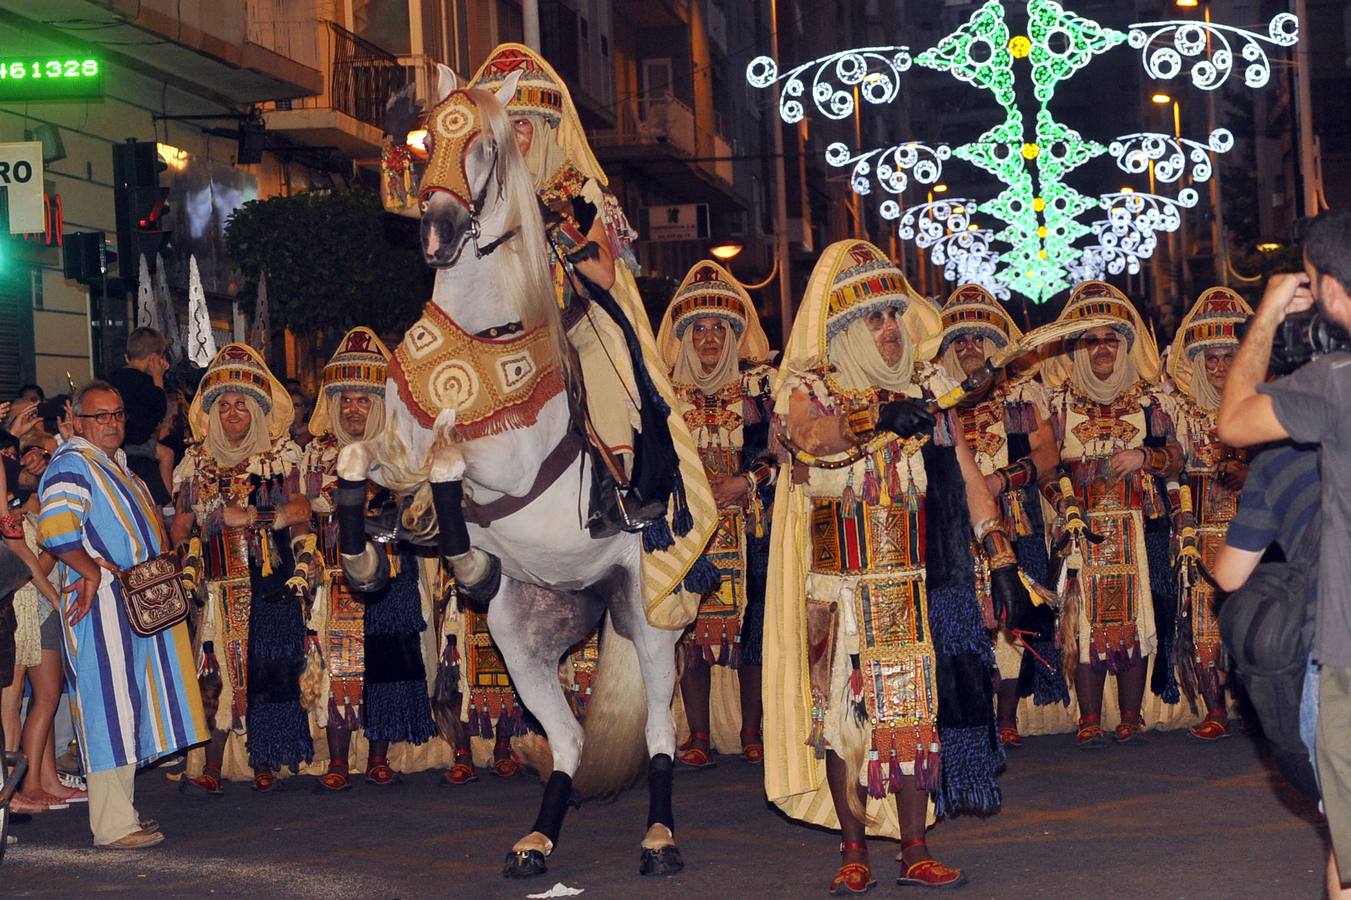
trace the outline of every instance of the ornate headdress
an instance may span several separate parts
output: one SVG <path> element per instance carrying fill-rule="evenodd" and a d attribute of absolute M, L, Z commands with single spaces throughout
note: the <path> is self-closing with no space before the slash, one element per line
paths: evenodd
<path fill-rule="evenodd" d="M 529 115 L 542 117 L 557 129 L 556 140 L 570 161 L 586 176 L 594 179 L 604 186 L 609 182 L 591 150 L 565 81 L 552 66 L 530 47 L 516 43 L 504 43 L 495 48 L 470 81 L 471 87 L 493 91 L 501 87 L 512 73 L 518 71 L 522 73 L 514 99 L 507 104 L 508 115 Z"/>
<path fill-rule="evenodd" d="M 1184 318 L 1176 333 L 1169 355 L 1167 371 L 1180 390 L 1192 394 L 1192 381 L 1195 375 L 1195 359 L 1202 351 L 1209 349 L 1237 347 L 1240 342 L 1238 328 L 1253 315 L 1253 311 L 1240 295 L 1229 288 L 1216 286 L 1205 290 Z"/>
<path fill-rule="evenodd" d="M 358 326 L 347 333 L 340 343 L 338 349 L 324 368 L 322 384 L 308 426 L 311 434 L 318 436 L 331 431 L 333 418 L 331 406 L 342 392 L 356 391 L 373 394 L 383 398 L 385 394 L 388 361 L 390 352 L 376 334 L 368 327 Z"/>
<path fill-rule="evenodd" d="M 231 343 L 222 348 L 212 360 L 199 384 L 189 411 L 189 421 L 195 438 L 200 441 L 205 437 L 211 406 L 224 393 L 237 393 L 255 400 L 264 414 L 269 416 L 271 440 L 276 440 L 288 433 L 294 416 L 293 405 L 289 394 L 269 369 L 258 351 L 244 343 Z"/>
<path fill-rule="evenodd" d="M 505 106 L 509 116 L 532 115 L 543 117 L 556 128 L 560 123 L 566 89 L 556 74 L 534 53 L 527 48 L 512 44 L 504 44 L 495 49 L 473 78 L 473 86 L 488 91 L 497 91 L 514 71 L 521 73 L 514 98 Z"/>
<path fill-rule="evenodd" d="M 1159 352 L 1151 335 L 1131 301 L 1119 289 L 1104 281 L 1090 280 L 1075 286 L 1057 322 L 1068 322 L 1093 316 L 1107 316 L 1117 321 L 1111 327 L 1125 337 L 1139 377 L 1148 382 L 1156 381 L 1160 370 Z M 1076 333 L 1064 342 L 1064 352 L 1047 358 L 1043 366 L 1043 376 L 1049 386 L 1057 387 L 1068 381 L 1073 365 L 1072 355 L 1075 343 L 1082 333 Z"/>
<path fill-rule="evenodd" d="M 680 342 L 690 325 L 700 317 L 717 317 L 727 322 L 738 337 L 738 358 L 762 362 L 769 354 L 768 340 L 760 324 L 756 308 L 742 285 L 725 268 L 710 260 L 704 260 L 695 264 L 689 271 L 674 295 L 661 324 L 657 341 L 667 367 L 674 365 Z"/>
<path fill-rule="evenodd" d="M 1019 339 L 1023 334 L 1003 307 L 987 289 L 977 284 L 963 284 L 953 291 L 940 311 L 943 328 L 939 350 L 940 355 L 958 337 L 965 334 L 977 334 L 1000 348 L 1007 346 L 1010 341 Z"/>
<path fill-rule="evenodd" d="M 817 364 L 825 357 L 831 338 L 851 322 L 875 309 L 892 306 L 904 311 L 903 323 L 914 346 L 915 360 L 928 360 L 936 353 L 941 327 L 940 315 L 937 308 L 915 292 L 899 269 L 879 248 L 865 241 L 849 239 L 832 244 L 824 250 L 811 275 L 786 346 L 776 388 L 789 374 Z"/>

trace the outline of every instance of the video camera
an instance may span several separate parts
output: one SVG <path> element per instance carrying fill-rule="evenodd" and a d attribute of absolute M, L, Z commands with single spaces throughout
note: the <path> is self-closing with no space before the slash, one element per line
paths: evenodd
<path fill-rule="evenodd" d="M 1288 316 L 1278 327 L 1273 339 L 1270 365 L 1272 372 L 1278 375 L 1287 375 L 1314 359 L 1332 352 L 1351 352 L 1351 335 L 1339 324 L 1329 319 L 1316 307 L 1305 312 Z"/>

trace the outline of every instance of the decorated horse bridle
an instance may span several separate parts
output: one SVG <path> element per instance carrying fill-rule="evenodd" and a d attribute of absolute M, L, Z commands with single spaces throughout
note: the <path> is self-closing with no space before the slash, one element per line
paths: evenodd
<path fill-rule="evenodd" d="M 514 227 L 486 244 L 478 244 L 481 233 L 480 217 L 491 185 L 496 182 L 499 200 L 503 195 L 504 188 L 499 171 L 499 149 L 493 145 L 489 179 L 476 194 L 468 181 L 465 159 L 470 145 L 483 135 L 477 105 L 464 88 L 451 92 L 428 116 L 428 132 L 433 137 L 432 148 L 418 191 L 419 197 L 424 203 L 429 195 L 437 191 L 449 193 L 471 213 L 467 239 L 473 239 L 476 257 L 480 259 L 490 254 L 516 234 Z"/>

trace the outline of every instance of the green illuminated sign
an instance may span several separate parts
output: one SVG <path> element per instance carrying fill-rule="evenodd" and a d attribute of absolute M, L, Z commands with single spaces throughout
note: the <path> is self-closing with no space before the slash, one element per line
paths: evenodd
<path fill-rule="evenodd" d="M 101 97 L 103 92 L 103 66 L 99 59 L 86 56 L 50 56 L 23 58 L 0 58 L 0 101 Z"/>

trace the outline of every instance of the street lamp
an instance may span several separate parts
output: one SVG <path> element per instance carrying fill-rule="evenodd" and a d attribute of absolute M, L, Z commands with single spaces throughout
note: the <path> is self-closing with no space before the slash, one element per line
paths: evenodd
<path fill-rule="evenodd" d="M 731 260 L 741 253 L 744 248 L 742 244 L 732 241 L 728 241 L 711 246 L 709 251 L 714 257 L 723 262 L 727 262 Z"/>
<path fill-rule="evenodd" d="M 1182 8 L 1196 8 L 1199 4 L 1199 0 L 1176 0 L 1176 6 Z"/>
<path fill-rule="evenodd" d="M 1171 96 L 1162 92 L 1155 92 L 1151 98 L 1152 102 L 1158 105 L 1165 105 L 1172 102 Z"/>
<path fill-rule="evenodd" d="M 938 183 L 934 184 L 932 189 L 933 193 L 938 194 L 944 193 L 948 191 L 948 186 L 944 183 Z"/>

